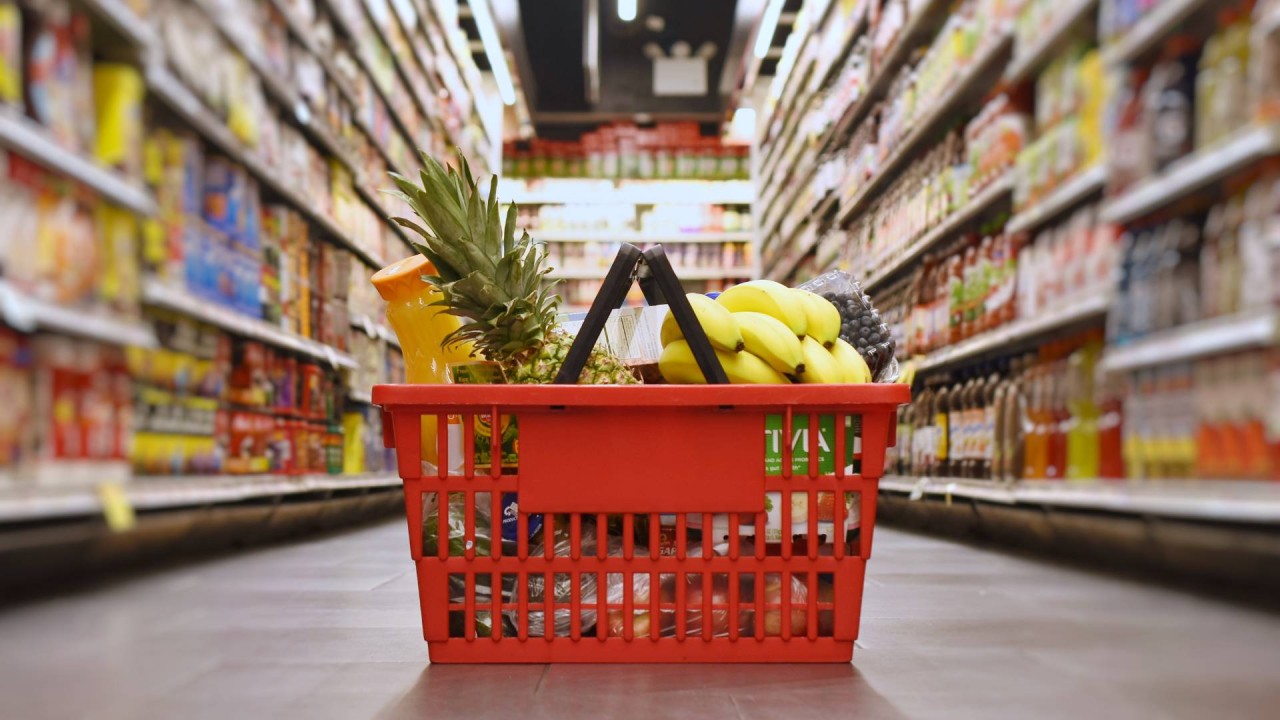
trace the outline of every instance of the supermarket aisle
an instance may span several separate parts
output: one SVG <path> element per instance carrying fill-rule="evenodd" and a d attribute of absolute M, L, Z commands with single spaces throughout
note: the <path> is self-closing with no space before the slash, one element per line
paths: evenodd
<path fill-rule="evenodd" d="M 510 717 L 516 708 L 536 718 L 610 717 L 873 718 L 930 717 L 1261 717 L 1280 700 L 1280 619 L 1194 598 L 891 530 L 880 531 L 865 604 L 863 633 L 853 666 L 783 667 L 427 667 L 416 608 L 416 592 L 399 523 L 175 569 L 97 592 L 0 613 L 0 692 L 8 718 L 444 717 Z"/>

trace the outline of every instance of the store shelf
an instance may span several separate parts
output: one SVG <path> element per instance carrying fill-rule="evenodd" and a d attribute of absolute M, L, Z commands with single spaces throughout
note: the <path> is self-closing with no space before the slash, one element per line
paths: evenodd
<path fill-rule="evenodd" d="M 198 297 L 182 289 L 169 286 L 153 278 L 147 278 L 143 285 L 143 299 L 147 304 L 172 310 L 221 328 L 231 333 L 325 361 L 334 367 L 353 369 L 358 366 L 354 358 L 327 345 L 285 331 L 262 320 L 246 316 Z"/>
<path fill-rule="evenodd" d="M 218 8 L 210 6 L 210 0 L 198 0 L 194 4 L 203 12 L 227 44 L 237 53 L 244 58 L 257 76 L 268 94 L 282 110 L 282 116 L 291 118 L 318 149 L 337 159 L 353 174 L 358 172 L 356 163 L 323 124 L 314 120 L 309 106 L 284 78 L 280 77 L 275 70 L 268 65 L 257 49 L 252 47 L 229 25 L 225 14 Z"/>
<path fill-rule="evenodd" d="M 756 276 L 756 270 L 750 267 L 736 268 L 686 268 L 674 267 L 675 274 L 682 280 L 748 279 Z M 549 280 L 603 280 L 608 272 L 608 266 L 599 268 L 565 269 L 554 269 L 545 277 Z"/>
<path fill-rule="evenodd" d="M 785 177 L 777 178 L 769 174 L 759 174 L 763 178 L 769 178 L 769 183 L 760 194 L 765 203 L 762 218 L 768 218 L 782 193 L 782 188 L 787 186 L 804 187 L 817 171 L 823 155 L 850 126 L 854 117 L 854 110 L 859 103 L 855 101 L 833 122 L 826 127 L 812 146 L 813 159 L 802 163 L 798 159 L 786 169 Z M 822 76 L 814 86 L 808 101 L 810 105 L 833 80 L 832 74 L 843 65 L 867 19 L 870 2 L 865 0 L 853 11 L 859 15 L 854 19 L 841 43 L 841 50 L 822 71 L 815 67 L 812 74 Z M 839 1 L 833 0 L 827 7 L 824 17 L 831 18 L 831 10 Z M 777 223 L 769 222 L 763 224 L 773 231 L 773 225 L 782 223 L 779 217 Z M 782 182 L 793 177 L 797 178 L 795 183 Z M 796 158 L 800 158 L 799 152 L 795 152 Z"/>
<path fill-rule="evenodd" d="M 346 476 L 316 474 L 295 476 L 281 475 L 224 475 L 208 476 L 138 477 L 120 484 L 129 503 L 134 509 L 143 511 L 222 504 L 290 495 L 364 489 L 398 487 L 402 482 L 398 477 L 371 474 Z M 19 481 L 7 486 L 0 486 L 0 523 L 26 522 L 97 515 L 105 511 L 96 484 L 68 486 L 42 485 Z"/>
<path fill-rule="evenodd" d="M 298 192 L 270 166 L 253 154 L 231 131 L 223 120 L 215 115 L 177 76 L 158 63 L 153 63 L 146 68 L 147 84 L 153 94 L 177 113 L 203 136 L 218 147 L 233 160 L 243 166 L 273 193 L 284 199 L 328 235 L 373 268 L 380 268 L 386 263 L 361 249 L 332 219 L 321 214 L 310 201 Z"/>
<path fill-rule="evenodd" d="M 862 283 L 865 292 L 877 287 L 934 246 L 953 236 L 957 231 L 982 215 L 1012 194 L 1014 183 L 1013 171 L 1010 171 L 971 198 L 965 206 L 951 214 L 909 246 L 905 251 L 882 267 L 870 273 Z"/>
<path fill-rule="evenodd" d="M 1033 230 L 1045 224 L 1103 189 L 1107 180 L 1107 169 L 1104 164 L 1099 164 L 1080 172 L 1051 191 L 1039 201 L 1015 214 L 1006 225 L 1006 231 L 1010 233 L 1019 233 Z"/>
<path fill-rule="evenodd" d="M 865 92 L 854 102 L 838 124 L 839 132 L 833 132 L 832 137 L 837 137 L 860 120 L 889 88 L 900 67 L 907 62 L 914 50 L 940 26 L 945 15 L 939 12 L 948 4 L 942 0 L 923 0 L 923 4 L 914 12 L 910 14 L 897 39 L 873 68 L 869 76 Z"/>
<path fill-rule="evenodd" d="M 669 244 L 751 242 L 753 237 L 749 231 L 741 232 L 696 232 L 682 233 L 678 231 L 648 231 L 632 232 L 606 231 L 593 232 L 587 231 L 530 231 L 530 235 L 538 241 L 564 243 L 588 243 L 592 242 L 644 244 L 665 243 Z"/>
<path fill-rule="evenodd" d="M 90 11 L 106 21 L 129 42 L 135 47 L 145 49 L 155 46 L 156 39 L 155 34 L 150 25 L 138 16 L 136 12 L 121 0 L 80 0 Z"/>
<path fill-rule="evenodd" d="M 330 0 L 322 0 L 321 4 L 327 11 L 329 16 L 340 33 L 349 40 L 353 49 L 352 55 L 357 64 L 369 79 L 369 84 L 385 107 L 389 116 L 410 147 L 418 147 L 420 143 L 411 130 L 410 125 L 401 116 L 392 102 L 388 90 L 378 82 L 373 63 L 368 59 L 367 50 L 361 43 L 361 39 L 354 31 L 349 18 L 338 5 Z M 405 82 L 405 89 L 413 99 L 414 103 L 418 105 L 416 94 Z M 393 56 L 393 62 L 399 62 L 394 60 L 394 55 L 388 47 L 388 54 Z M 373 20 L 369 17 L 368 24 L 374 26 Z M 402 71 L 397 67 L 397 77 Z M 363 0 L 358 3 L 363 5 Z"/>
<path fill-rule="evenodd" d="M 917 371 L 934 370 L 959 363 L 994 352 L 1006 352 L 1064 328 L 1091 320 L 1099 320 L 1105 316 L 1110 302 L 1110 296 L 1101 294 L 1059 303 L 1057 308 L 1034 317 L 1014 321 L 928 355 L 917 363 Z"/>
<path fill-rule="evenodd" d="M 498 192 L 501 202 L 525 204 L 750 204 L 755 200 L 752 184 L 749 180 L 624 180 L 555 178 L 540 180 L 501 180 Z"/>
<path fill-rule="evenodd" d="M 1032 80 L 1075 35 L 1075 29 L 1087 18 L 1091 17 L 1097 9 L 1099 0 L 1067 0 L 1068 9 L 1059 11 L 1057 19 L 1036 38 L 1034 44 L 1024 47 L 1015 43 L 1013 58 L 1005 73 L 1005 79 L 1011 83 L 1019 83 Z"/>
<path fill-rule="evenodd" d="M 1280 340 L 1280 313 L 1270 307 L 1259 310 L 1226 317 L 1209 319 L 1167 331 L 1158 332 L 1136 340 L 1109 345 L 1103 354 L 1101 365 L 1107 372 L 1122 372 L 1247 349 L 1271 346 Z"/>
<path fill-rule="evenodd" d="M 156 340 L 152 326 L 141 319 L 131 318 L 99 309 L 64 306 L 56 303 L 31 297 L 6 281 L 0 280 L 0 315 L 7 325 L 22 332 L 53 331 L 109 344 L 125 346 L 155 347 Z"/>
<path fill-rule="evenodd" d="M 880 490 L 908 494 L 915 498 L 927 495 L 970 499 L 1000 504 L 1085 509 L 1126 514 L 1221 522 L 1272 523 L 1280 521 L 1280 482 L 1233 480 L 1161 480 L 1025 481 L 1012 485 L 962 479 L 886 476 L 880 480 Z"/>
<path fill-rule="evenodd" d="M 379 339 L 395 347 L 400 347 L 400 343 L 394 332 L 384 325 L 376 322 L 366 315 L 355 313 L 350 315 L 350 326 L 363 332 L 371 339 Z"/>
<path fill-rule="evenodd" d="M 1167 37 L 1189 16 L 1201 7 L 1207 4 L 1208 0 L 1162 0 L 1122 36 L 1103 47 L 1103 58 L 1110 65 L 1114 66 L 1134 61 Z"/>
<path fill-rule="evenodd" d="M 1138 218 L 1167 206 L 1179 199 L 1237 170 L 1280 152 L 1280 124 L 1246 129 L 1229 139 L 1197 151 L 1175 162 L 1160 174 L 1144 181 L 1108 202 L 1102 207 L 1101 216 L 1105 222 L 1122 223 Z"/>
<path fill-rule="evenodd" d="M 820 238 L 815 228 L 810 225 L 806 227 L 810 230 L 807 235 L 802 236 L 794 249 L 773 262 L 771 268 L 765 273 L 766 278 L 782 283 L 792 276 L 803 260 L 815 249 Z"/>
<path fill-rule="evenodd" d="M 0 144 L 55 172 L 81 183 L 90 188 L 107 200 L 141 215 L 150 216 L 156 213 L 155 201 L 146 189 L 81 154 L 63 148 L 38 124 L 17 114 L 0 113 Z"/>
<path fill-rule="evenodd" d="M 839 224 L 845 224 L 856 214 L 866 208 L 874 197 L 895 178 L 911 158 L 918 154 L 925 141 L 931 138 L 942 123 L 954 119 L 957 112 L 979 92 L 992 86 L 1002 69 L 1012 43 L 1012 36 L 1008 27 L 996 29 L 996 36 L 988 47 L 972 60 L 969 66 L 950 82 L 947 90 L 921 115 L 901 139 L 893 143 L 893 150 L 870 178 L 865 181 L 848 202 L 843 204 L 837 216 Z"/>

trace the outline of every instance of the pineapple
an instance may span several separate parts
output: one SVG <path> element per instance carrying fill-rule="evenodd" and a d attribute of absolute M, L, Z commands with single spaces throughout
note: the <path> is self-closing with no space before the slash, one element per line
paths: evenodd
<path fill-rule="evenodd" d="M 552 383 L 574 339 L 555 327 L 559 300 L 547 278 L 547 250 L 524 232 L 516 239 L 516 205 L 509 207 L 505 223 L 500 222 L 497 198 L 497 176 L 492 177 L 487 204 L 482 198 L 468 164 L 459 151 L 460 172 L 444 166 L 423 152 L 424 167 L 420 173 L 421 185 L 392 172 L 399 191 L 392 193 L 406 201 L 425 226 L 411 219 L 398 217 L 394 221 L 420 235 L 423 241 L 413 246 L 434 264 L 437 274 L 422 279 L 441 291 L 446 311 L 463 319 L 462 326 L 445 338 L 445 344 L 472 343 L 477 354 L 500 365 L 508 382 L 525 384 Z M 618 357 L 597 346 L 592 352 L 579 380 L 580 384 L 632 384 L 639 381 Z"/>

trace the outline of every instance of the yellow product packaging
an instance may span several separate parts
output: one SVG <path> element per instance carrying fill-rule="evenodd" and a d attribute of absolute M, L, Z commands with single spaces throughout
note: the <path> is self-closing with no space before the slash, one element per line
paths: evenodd
<path fill-rule="evenodd" d="M 357 475 L 363 473 L 366 466 L 364 447 L 365 428 L 363 414 L 359 412 L 348 412 L 343 414 L 343 473 L 347 475 Z"/>
<path fill-rule="evenodd" d="M 100 266 L 102 272 L 99 291 L 103 299 L 122 310 L 131 311 L 138 306 L 141 289 L 141 283 L 136 262 L 138 227 L 137 219 L 132 213 L 114 206 L 103 204 L 96 207 L 96 223 L 103 256 Z"/>
<path fill-rule="evenodd" d="M 500 384 L 505 381 L 500 366 L 489 362 L 477 361 L 464 363 L 454 363 L 449 365 L 452 382 L 456 384 Z M 476 414 L 474 422 L 474 466 L 477 474 L 484 474 L 492 465 L 492 448 L 493 420 L 490 414 Z M 516 419 L 507 416 L 501 416 L 498 423 L 501 459 L 501 466 L 504 470 L 517 468 L 518 464 L 518 435 Z M 461 418 L 450 417 L 450 423 L 462 423 Z"/>
<path fill-rule="evenodd" d="M 102 163 L 120 170 L 130 177 L 138 177 L 142 171 L 142 159 L 138 150 L 142 145 L 142 109 L 144 93 L 143 79 L 137 69 L 125 64 L 100 63 L 94 66 L 93 81 L 97 131 L 95 155 Z"/>
<path fill-rule="evenodd" d="M 22 67 L 22 21 L 20 7 L 12 0 L 0 0 L 0 104 L 19 105 L 23 102 Z"/>

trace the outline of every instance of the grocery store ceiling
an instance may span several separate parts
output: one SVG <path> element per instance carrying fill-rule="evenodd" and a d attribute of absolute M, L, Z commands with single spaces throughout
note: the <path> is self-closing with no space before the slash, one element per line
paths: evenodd
<path fill-rule="evenodd" d="M 536 132 L 541 137 L 570 137 L 610 120 L 687 119 L 715 125 L 724 120 L 744 74 L 743 60 L 751 55 L 748 41 L 752 40 L 767 0 L 637 0 L 637 18 L 627 23 L 619 19 L 617 0 L 488 0 L 526 97 Z M 705 92 L 679 95 L 654 94 L 655 54 L 669 57 L 687 51 L 691 57 L 706 57 Z M 770 74 L 801 0 L 788 0 L 773 41 L 777 48 L 763 61 L 760 74 Z M 587 16 L 598 12 L 599 44 L 598 76 L 593 84 L 587 48 Z M 462 27 L 469 35 L 477 66 L 486 71 L 489 65 L 468 8 L 461 13 Z"/>

